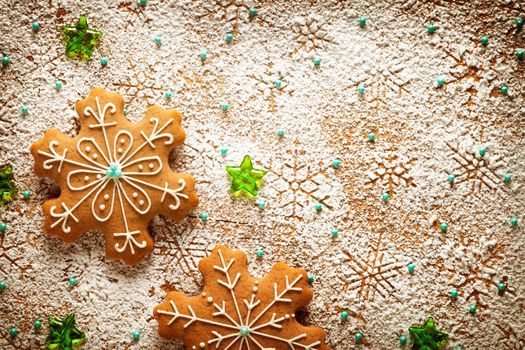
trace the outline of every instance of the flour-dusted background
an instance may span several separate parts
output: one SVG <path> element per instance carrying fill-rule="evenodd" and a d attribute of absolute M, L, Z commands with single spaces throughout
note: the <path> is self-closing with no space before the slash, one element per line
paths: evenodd
<path fill-rule="evenodd" d="M 450 346 L 463 345 L 465 349 L 525 349 L 525 252 L 524 223 L 511 228 L 510 217 L 524 218 L 525 129 L 524 92 L 525 62 L 517 60 L 514 50 L 525 47 L 525 34 L 516 30 L 514 19 L 525 16 L 524 4 L 514 0 L 386 1 L 200 1 L 150 0 L 144 8 L 131 1 L 60 1 L 0 0 L 0 50 L 11 57 L 11 64 L 0 69 L 0 163 L 12 163 L 20 190 L 30 189 L 33 196 L 0 209 L 0 221 L 8 224 L 8 230 L 0 235 L 0 276 L 9 286 L 0 295 L 0 348 L 5 349 L 38 349 L 47 334 L 47 325 L 35 333 L 32 321 L 75 311 L 79 326 L 89 334 L 85 349 L 181 349 L 181 344 L 160 339 L 151 312 L 170 289 L 195 294 L 203 284 L 196 265 L 218 242 L 246 251 L 250 258 L 250 269 L 256 275 L 264 275 L 277 260 L 314 274 L 314 300 L 301 315 L 306 323 L 325 328 L 332 349 L 396 349 L 409 326 L 434 315 L 439 328 L 450 335 Z M 156 104 L 183 112 L 187 141 L 172 154 L 172 168 L 196 176 L 201 204 L 191 217 L 179 223 L 158 217 L 150 227 L 156 250 L 135 268 L 105 259 L 103 237 L 91 231 L 70 246 L 43 234 L 41 205 L 59 191 L 51 182 L 35 177 L 28 147 L 52 127 L 74 136 L 80 126 L 73 106 L 96 85 L 124 94 L 130 120 L 139 121 L 149 105 Z M 224 166 L 239 164 L 245 154 L 251 155 L 255 166 L 270 170 L 259 196 L 268 202 L 263 210 L 252 201 L 231 199 Z M 87 14 L 90 25 L 105 33 L 90 62 L 66 59 L 59 26 L 75 23 L 81 14 Z M 356 345 L 352 336 L 358 331 L 364 332 L 363 343 Z M 506 293 L 498 295 L 497 282 L 508 282 Z M 130 332 L 142 329 L 142 339 L 134 343 Z M 12 340 L 7 330 L 15 325 L 21 333 Z M 457 301 L 448 297 L 451 287 L 460 291 Z M 37 19 L 43 27 L 35 34 L 30 26 Z M 436 33 L 427 34 L 426 24 L 436 23 Z M 505 172 L 514 174 L 510 184 L 502 183 Z M 508 97 L 498 92 L 504 83 L 510 87 Z M 439 230 L 441 220 L 450 224 L 446 234 Z M 447 81 L 442 89 L 433 86 L 439 77 Z M 477 153 L 482 144 L 489 150 L 483 159 Z M 60 92 L 52 87 L 57 78 L 64 83 Z M 201 211 L 210 214 L 207 223 L 197 218 Z M 77 276 L 78 286 L 68 286 L 69 276 Z M 480 36 L 489 36 L 489 47 L 481 46 Z M 254 255 L 258 247 L 267 252 L 261 260 Z M 236 37 L 230 45 L 224 41 L 228 31 Z M 336 157 L 343 162 L 338 170 L 330 165 Z M 367 16 L 367 26 L 359 27 L 357 18 Z M 341 321 L 339 312 L 349 310 L 349 320 Z M 257 17 L 250 18 L 247 10 L 256 5 Z M 223 101 L 231 104 L 227 113 L 218 108 Z M 386 190 L 391 194 L 387 204 L 379 198 Z M 449 174 L 457 175 L 453 187 L 446 181 Z M 470 304 L 478 305 L 475 316 L 467 312 Z M 374 144 L 366 140 L 369 132 L 377 134 Z M 23 104 L 30 106 L 28 116 L 19 111 Z M 317 69 L 311 61 L 316 56 L 323 61 Z M 158 34 L 163 39 L 159 48 L 152 40 Z M 356 92 L 359 83 L 366 87 L 362 97 Z M 106 68 L 100 65 L 102 55 L 110 59 Z M 163 92 L 172 89 L 174 98 L 167 100 Z M 282 139 L 275 134 L 280 127 L 287 131 Z M 284 83 L 280 90 L 272 85 L 278 78 Z M 209 52 L 204 62 L 198 57 L 201 50 Z M 338 238 L 330 238 L 332 228 L 340 231 Z M 406 270 L 409 263 L 416 264 L 412 275 Z M 320 213 L 313 208 L 317 202 L 324 204 Z M 230 149 L 225 157 L 220 154 L 221 146 Z"/>

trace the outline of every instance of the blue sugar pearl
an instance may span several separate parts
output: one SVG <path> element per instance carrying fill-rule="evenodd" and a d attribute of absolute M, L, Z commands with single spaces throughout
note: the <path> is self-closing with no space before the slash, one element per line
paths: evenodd
<path fill-rule="evenodd" d="M 257 203 L 257 207 L 258 205 L 259 209 L 264 209 L 266 206 L 266 202 L 263 200 L 258 200 Z"/>
<path fill-rule="evenodd" d="M 166 99 L 171 99 L 173 95 L 173 92 L 171 90 L 167 90 L 169 91 L 166 91 L 164 95 Z"/>
<path fill-rule="evenodd" d="M 483 46 L 487 46 L 489 44 L 489 40 L 487 36 L 482 36 L 481 39 L 480 39 Z"/>
<path fill-rule="evenodd" d="M 315 278 L 313 275 L 308 275 L 308 276 L 307 280 L 309 284 L 312 284 L 314 282 Z"/>
<path fill-rule="evenodd" d="M 487 148 L 485 147 L 481 147 L 479 150 L 479 154 L 480 156 L 484 156 L 487 152 Z"/>
<path fill-rule="evenodd" d="M 277 80 L 274 82 L 274 86 L 279 89 L 282 87 L 282 82 L 281 80 Z"/>
<path fill-rule="evenodd" d="M 399 339 L 400 344 L 403 345 L 407 344 L 408 340 L 408 337 L 405 335 L 401 335 Z"/>
<path fill-rule="evenodd" d="M 7 66 L 10 62 L 11 61 L 9 56 L 5 55 L 2 58 L 2 64 L 5 66 Z"/>
<path fill-rule="evenodd" d="M 127 115 L 127 110 L 125 107 L 123 110 L 124 115 Z"/>
<path fill-rule="evenodd" d="M 377 136 L 373 133 L 369 133 L 367 137 L 369 141 L 373 142 L 374 140 L 375 142 L 376 137 Z"/>
<path fill-rule="evenodd" d="M 207 213 L 204 212 L 199 215 L 201 216 L 199 216 L 202 221 L 204 221 L 208 220 L 209 216 Z"/>
<path fill-rule="evenodd" d="M 256 256 L 259 258 L 262 258 L 264 255 L 264 251 L 262 249 L 258 249 L 256 252 Z"/>
<path fill-rule="evenodd" d="M 408 270 L 410 273 L 414 272 L 415 268 L 415 265 L 412 263 L 411 262 L 408 266 Z"/>
<path fill-rule="evenodd" d="M 252 18 L 253 17 L 257 15 L 257 9 L 255 7 L 251 7 L 249 10 L 249 14 Z"/>
<path fill-rule="evenodd" d="M 362 85 L 359 85 L 357 89 L 359 94 L 363 94 L 365 92 L 365 88 L 364 85 L 360 84 Z"/>
<path fill-rule="evenodd" d="M 355 341 L 357 342 L 361 342 L 363 338 L 363 333 L 359 332 L 358 331 L 355 335 Z"/>
<path fill-rule="evenodd" d="M 222 102 L 220 106 L 222 110 L 227 111 L 229 108 L 229 104 L 225 102 Z"/>
<path fill-rule="evenodd" d="M 56 90 L 58 90 L 62 89 L 63 85 L 63 84 L 60 80 L 56 80 L 58 81 L 55 81 L 54 86 Z"/>
<path fill-rule="evenodd" d="M 332 161 L 332 166 L 335 168 L 339 168 L 339 167 L 341 163 L 342 162 L 338 159 L 336 159 Z"/>
<path fill-rule="evenodd" d="M 444 86 L 445 82 L 446 81 L 442 78 L 440 78 L 436 80 L 437 87 L 441 88 L 442 87 Z"/>
<path fill-rule="evenodd" d="M 5 232 L 7 229 L 7 224 L 4 223 L 0 223 L 0 232 Z"/>
<path fill-rule="evenodd" d="M 340 313 L 340 316 L 342 320 L 344 320 L 348 319 L 349 315 L 350 314 L 346 311 L 344 311 Z"/>
<path fill-rule="evenodd" d="M 228 153 L 228 149 L 229 148 L 224 147 L 220 148 L 220 152 L 222 156 L 223 154 L 223 156 L 227 154 Z"/>
<path fill-rule="evenodd" d="M 100 62 L 102 66 L 106 66 L 108 62 L 108 58 L 106 57 L 101 57 Z"/>
<path fill-rule="evenodd" d="M 440 225 L 440 230 L 444 232 L 445 230 L 446 232 L 448 228 L 448 224 L 445 222 L 441 222 Z"/>
<path fill-rule="evenodd" d="M 386 192 L 381 195 L 381 199 L 386 202 L 387 201 L 389 200 L 389 194 Z"/>
<path fill-rule="evenodd" d="M 203 60 L 205 60 L 207 57 L 207 52 L 203 50 L 203 51 L 200 52 L 199 57 Z"/>
<path fill-rule="evenodd" d="M 321 203 L 316 203 L 314 207 L 316 211 L 321 211 L 323 207 Z"/>
<path fill-rule="evenodd" d="M 285 134 L 285 130 L 283 129 L 278 129 L 277 131 L 277 135 L 281 137 L 283 137 Z"/>
<path fill-rule="evenodd" d="M 504 292 L 506 288 L 506 284 L 504 283 L 498 283 L 497 285 L 498 291 L 502 293 L 503 292 Z"/>
<path fill-rule="evenodd" d="M 455 176 L 452 174 L 450 174 L 447 179 L 448 182 L 453 183 L 455 180 Z"/>
<path fill-rule="evenodd" d="M 38 320 L 35 320 L 34 322 L 34 326 L 35 330 L 37 330 L 41 328 L 42 326 L 42 322 Z"/>
<path fill-rule="evenodd" d="M 452 298 L 456 299 L 458 297 L 459 293 L 457 289 L 454 288 L 450 290 L 450 294 Z"/>
<path fill-rule="evenodd" d="M 319 66 L 321 63 L 321 58 L 317 57 L 316 56 L 313 60 L 313 62 L 315 66 Z"/>
<path fill-rule="evenodd" d="M 5 290 L 7 288 L 7 284 L 4 282 L 6 281 L 0 280 L 0 290 Z"/>
<path fill-rule="evenodd" d="M 40 25 L 38 21 L 34 21 L 31 26 L 33 31 L 35 31 L 35 32 L 39 30 L 40 29 Z"/>
<path fill-rule="evenodd" d="M 73 276 L 69 278 L 69 285 L 71 286 L 75 286 L 77 284 L 77 280 L 75 276 Z"/>
<path fill-rule="evenodd" d="M 31 192 L 28 190 L 24 190 L 22 194 L 24 199 L 26 199 L 30 198 Z"/>
<path fill-rule="evenodd" d="M 226 37 L 226 41 L 227 43 L 231 43 L 232 42 L 234 38 L 233 34 L 229 33 L 227 33 Z"/>
<path fill-rule="evenodd" d="M 510 221 L 511 225 L 513 226 L 517 226 L 519 222 L 519 219 L 516 217 L 512 217 Z"/>
<path fill-rule="evenodd" d="M 26 105 L 22 105 L 21 109 L 21 113 L 24 114 L 28 114 L 29 110 L 28 106 Z"/>
<path fill-rule="evenodd" d="M 162 41 L 161 37 L 158 35 L 154 37 L 154 43 L 159 46 L 161 45 Z"/>
<path fill-rule="evenodd" d="M 358 21 L 358 22 L 360 26 L 365 26 L 367 21 L 367 18 L 363 16 L 359 18 Z"/>
<path fill-rule="evenodd" d="M 335 229 L 331 231 L 331 235 L 333 238 L 337 237 L 339 233 L 337 229 Z"/>
<path fill-rule="evenodd" d="M 15 327 L 11 327 L 9 330 L 9 332 L 10 336 L 14 338 L 15 337 L 18 335 L 18 329 Z"/>
<path fill-rule="evenodd" d="M 508 86 L 504 85 L 500 88 L 500 92 L 505 96 L 508 95 L 508 90 L 509 92 Z"/>
<path fill-rule="evenodd" d="M 146 5 L 148 0 L 138 0 L 138 4 L 142 6 L 145 6 Z"/>
<path fill-rule="evenodd" d="M 508 174 L 504 174 L 503 179 L 503 180 L 505 183 L 509 183 L 512 179 L 512 174 L 506 173 Z"/>
<path fill-rule="evenodd" d="M 469 306 L 469 311 L 471 314 L 475 314 L 477 311 L 477 306 L 474 304 L 473 304 Z"/>
<path fill-rule="evenodd" d="M 427 32 L 431 34 L 435 32 L 436 28 L 435 24 L 429 24 L 427 27 Z"/>
<path fill-rule="evenodd" d="M 138 341 L 140 339 L 141 333 L 139 330 L 136 330 L 132 332 L 132 336 L 135 341 Z"/>

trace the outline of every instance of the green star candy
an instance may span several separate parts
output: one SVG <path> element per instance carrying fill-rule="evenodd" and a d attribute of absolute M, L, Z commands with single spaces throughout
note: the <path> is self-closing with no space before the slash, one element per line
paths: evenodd
<path fill-rule="evenodd" d="M 436 329 L 434 321 L 432 317 L 429 317 L 421 327 L 413 326 L 409 328 L 409 332 L 414 340 L 412 350 L 438 350 L 443 349 L 447 342 L 448 335 L 439 331 Z"/>
<path fill-rule="evenodd" d="M 4 166 L 0 166 L 0 207 L 11 202 L 16 198 L 16 194 L 18 190 L 13 180 L 13 170 L 11 166 L 7 165 L 2 165 Z"/>
<path fill-rule="evenodd" d="M 64 35 L 64 39 L 66 42 L 66 53 L 68 57 L 75 58 L 80 58 L 85 61 L 92 57 L 93 51 L 97 45 L 102 34 L 102 32 L 92 28 L 89 28 L 86 16 L 81 16 L 76 25 L 72 26 L 65 26 L 61 28 Z"/>
<path fill-rule="evenodd" d="M 49 317 L 48 321 L 50 328 L 50 332 L 45 342 L 46 349 L 51 350 L 71 350 L 78 349 L 84 342 L 86 337 L 85 333 L 80 330 L 76 327 L 74 314 L 68 314 L 62 321 L 54 317 Z"/>
<path fill-rule="evenodd" d="M 226 170 L 231 177 L 232 181 L 230 192 L 235 197 L 245 194 L 249 199 L 257 196 L 263 177 L 267 174 L 267 170 L 253 168 L 251 157 L 246 154 L 240 166 L 226 166 Z"/>

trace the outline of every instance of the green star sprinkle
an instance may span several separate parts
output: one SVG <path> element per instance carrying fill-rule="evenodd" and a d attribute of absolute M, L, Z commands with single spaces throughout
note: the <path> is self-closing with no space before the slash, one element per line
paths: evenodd
<path fill-rule="evenodd" d="M 18 189 L 15 184 L 13 180 L 13 170 L 11 166 L 7 165 L 2 165 L 4 166 L 0 166 L 0 207 L 11 202 L 16 198 L 16 194 L 18 193 Z"/>
<path fill-rule="evenodd" d="M 412 350 L 438 350 L 443 349 L 447 342 L 448 335 L 444 333 L 437 330 L 434 321 L 432 317 L 429 317 L 422 326 L 413 326 L 409 328 L 409 332 L 414 340 Z"/>
<path fill-rule="evenodd" d="M 240 165 L 241 166 L 226 166 L 226 170 L 231 177 L 232 181 L 230 192 L 235 197 L 245 194 L 249 199 L 257 196 L 263 177 L 267 174 L 267 170 L 253 168 L 251 157 L 247 154 Z"/>
<path fill-rule="evenodd" d="M 45 342 L 46 349 L 51 350 L 70 350 L 77 349 L 84 343 L 86 336 L 84 332 L 77 328 L 74 314 L 68 314 L 62 321 L 55 317 L 49 317 L 48 321 L 50 328 L 50 332 Z"/>
<path fill-rule="evenodd" d="M 101 36 L 102 36 L 102 32 L 96 29 L 89 28 L 86 16 L 81 16 L 76 25 L 64 26 L 62 30 L 66 44 L 66 53 L 68 57 L 75 58 L 79 58 L 85 61 L 91 58 L 95 47 L 98 43 Z"/>

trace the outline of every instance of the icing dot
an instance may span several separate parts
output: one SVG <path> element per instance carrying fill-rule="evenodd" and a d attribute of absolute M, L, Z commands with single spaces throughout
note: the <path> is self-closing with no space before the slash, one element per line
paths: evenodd
<path fill-rule="evenodd" d="M 105 200 L 109 200 L 109 194 L 105 194 L 104 197 Z"/>
<path fill-rule="evenodd" d="M 192 349 L 196 349 L 196 346 L 192 346 Z"/>
<path fill-rule="evenodd" d="M 97 174 L 96 178 L 99 179 L 103 178 L 102 177 L 102 175 L 101 174 Z"/>
<path fill-rule="evenodd" d="M 93 159 L 97 159 L 98 157 L 98 156 L 95 152 L 92 156 Z"/>
<path fill-rule="evenodd" d="M 124 144 L 125 143 L 125 139 L 123 138 L 121 138 L 120 141 L 121 144 Z"/>
<path fill-rule="evenodd" d="M 137 198 L 138 197 L 138 193 L 136 192 L 135 192 L 132 194 L 133 198 Z"/>
<path fill-rule="evenodd" d="M 260 284 L 259 283 L 259 281 L 257 280 L 253 283 L 256 285 Z"/>
<path fill-rule="evenodd" d="M 85 176 L 84 179 L 84 181 L 88 181 L 89 180 L 89 176 Z"/>
<path fill-rule="evenodd" d="M 212 303 L 213 302 L 213 298 L 212 297 L 208 297 L 207 300 L 208 303 Z"/>
<path fill-rule="evenodd" d="M 143 167 L 145 167 L 141 164 L 139 164 L 138 167 L 139 170 L 143 170 Z"/>
<path fill-rule="evenodd" d="M 202 295 L 204 297 L 206 297 L 207 293 L 206 295 L 206 292 L 203 292 Z"/>
<path fill-rule="evenodd" d="M 144 205 L 144 200 L 140 200 L 139 203 L 139 205 L 142 205 L 140 206 Z"/>
<path fill-rule="evenodd" d="M 123 152 L 123 149 L 122 148 L 118 148 L 118 152 L 121 153 Z"/>
<path fill-rule="evenodd" d="M 90 146 L 86 146 L 85 149 L 86 152 L 90 152 L 91 151 L 91 147 Z"/>
<path fill-rule="evenodd" d="M 205 343 L 203 342 L 202 341 L 199 345 L 199 347 L 203 349 L 204 347 L 205 349 Z"/>
<path fill-rule="evenodd" d="M 258 290 L 258 288 L 257 287 L 253 287 L 253 289 L 252 289 L 255 294 Z"/>
<path fill-rule="evenodd" d="M 295 314 L 291 314 L 291 317 L 294 318 L 295 318 Z"/>
<path fill-rule="evenodd" d="M 154 165 L 153 163 L 149 163 L 148 167 L 151 169 L 153 169 Z"/>
<path fill-rule="evenodd" d="M 102 203 L 99 207 L 102 212 L 105 208 L 105 205 L 103 204 Z"/>
<path fill-rule="evenodd" d="M 290 315 L 288 314 L 286 314 L 285 317 L 285 319 L 290 319 Z"/>

